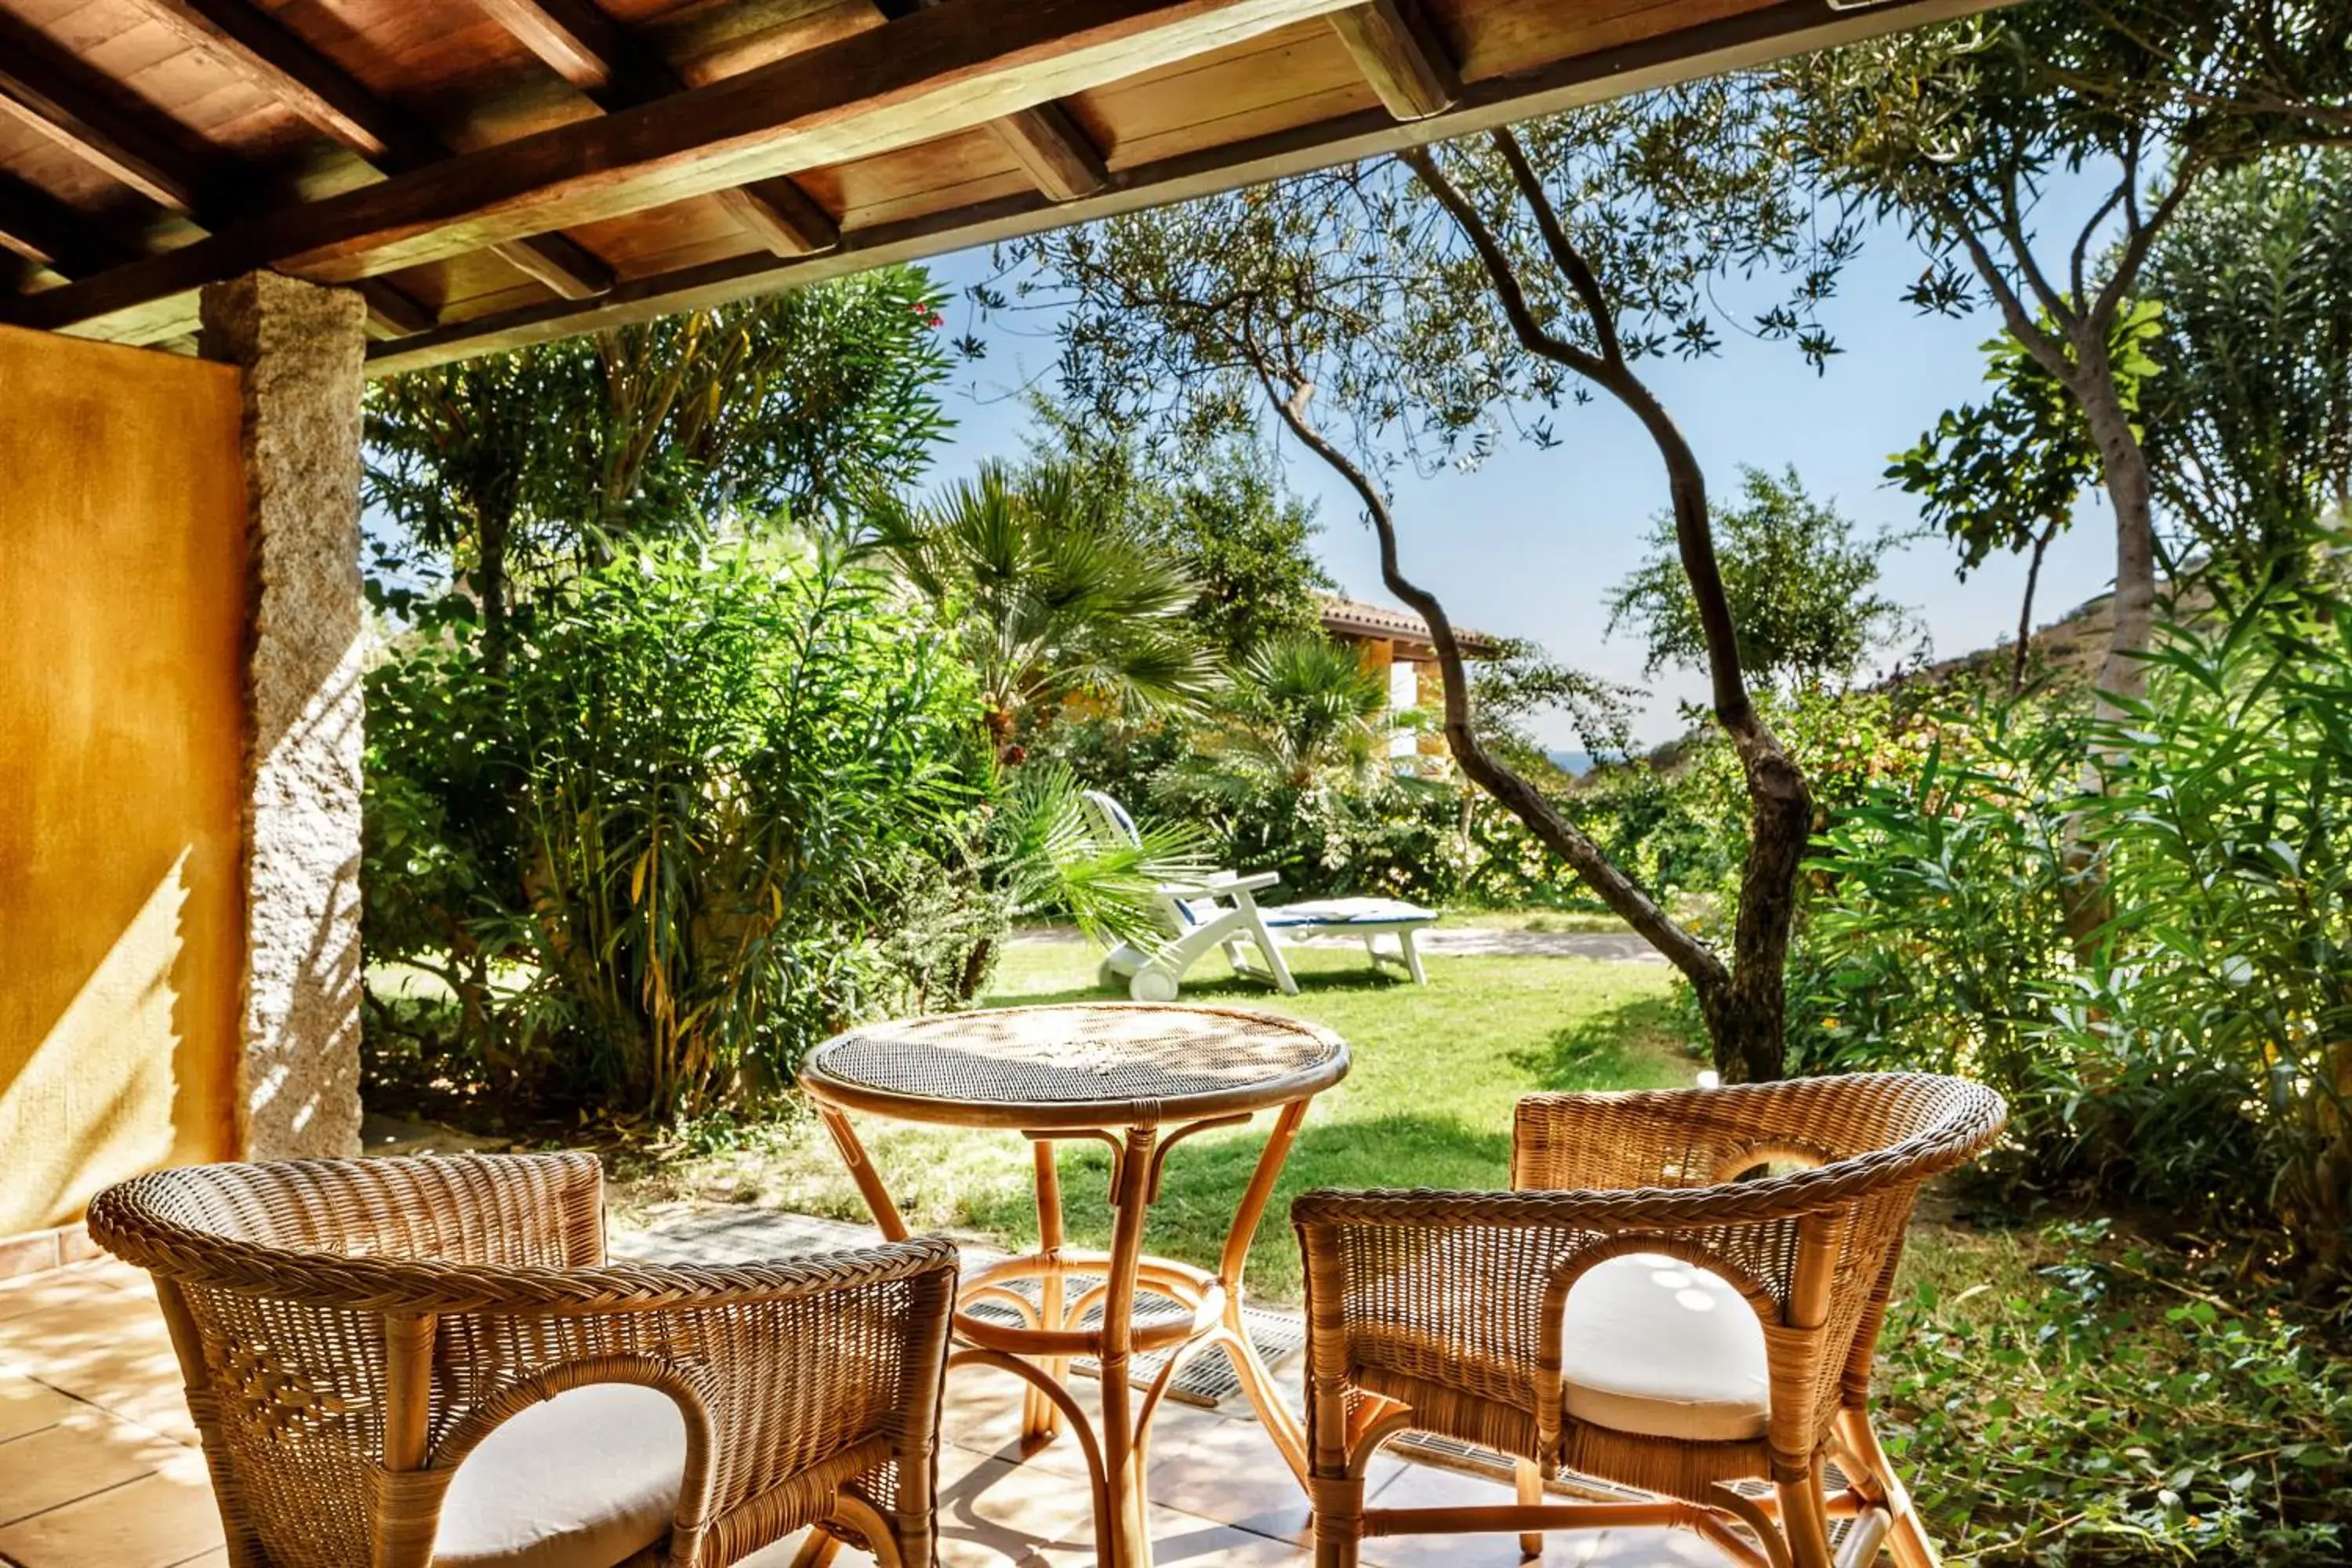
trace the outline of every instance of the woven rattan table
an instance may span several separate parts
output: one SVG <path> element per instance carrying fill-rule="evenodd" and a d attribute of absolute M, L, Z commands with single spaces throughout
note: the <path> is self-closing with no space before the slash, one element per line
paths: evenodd
<path fill-rule="evenodd" d="M 897 1240 L 908 1228 L 847 1119 L 849 1110 L 935 1124 L 1018 1131 L 1034 1142 L 1041 1249 L 968 1273 L 961 1288 L 956 1325 L 961 1345 L 949 1363 L 991 1365 L 1025 1380 L 1024 1433 L 1044 1439 L 1066 1415 L 1088 1461 L 1103 1568 L 1149 1568 L 1142 1450 L 1150 1422 L 1178 1367 L 1196 1350 L 1222 1348 L 1282 1454 L 1305 1483 L 1307 1458 L 1303 1428 L 1277 1396 L 1244 1326 L 1242 1274 L 1250 1244 L 1311 1099 L 1348 1072 L 1347 1045 L 1312 1024 L 1251 1010 L 1109 1003 L 985 1011 L 880 1024 L 839 1036 L 814 1051 L 800 1075 L 883 1232 Z M 1147 1210 L 1158 1194 L 1169 1149 L 1196 1131 L 1244 1122 L 1266 1109 L 1279 1111 L 1213 1274 L 1142 1252 Z M 1097 1139 L 1112 1148 L 1113 1237 L 1108 1254 L 1066 1247 L 1055 1143 L 1061 1139 Z M 1071 1357 L 1097 1357 L 1103 1415 L 1097 1432 L 1064 1385 Z M 1189 1317 L 1136 1327 L 1133 1310 L 1138 1287 L 1189 1309 Z M 1167 1360 L 1137 1405 L 1129 1382 L 1129 1359 L 1137 1353 L 1166 1352 Z M 1073 1295 L 1066 1287 L 1073 1275 L 1101 1281 Z M 1037 1300 L 1013 1288 L 1034 1280 Z"/>

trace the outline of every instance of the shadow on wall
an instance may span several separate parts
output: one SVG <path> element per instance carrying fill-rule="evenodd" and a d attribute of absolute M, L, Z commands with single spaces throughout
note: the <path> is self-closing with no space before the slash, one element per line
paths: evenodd
<path fill-rule="evenodd" d="M 205 1079 L 218 1076 L 226 1019 L 217 1003 L 224 980 L 234 986 L 234 957 L 191 951 L 185 928 L 191 855 L 184 851 L 141 898 L 125 877 L 93 866 L 73 930 L 5 944 L 0 965 L 0 1235 L 65 1222 L 98 1187 L 140 1171 L 184 1160 L 216 1157 L 226 1151 L 205 1137 Z M 197 1005 L 216 1016 L 199 1022 L 186 1016 L 192 982 Z M 68 957 L 58 939 L 87 936 L 86 952 Z"/>
<path fill-rule="evenodd" d="M 70 1221 L 99 1184 L 152 1164 L 226 1157 L 235 1151 L 238 998 L 244 949 L 240 865 L 247 564 L 237 374 L 225 366 L 0 327 L 0 1236 Z"/>

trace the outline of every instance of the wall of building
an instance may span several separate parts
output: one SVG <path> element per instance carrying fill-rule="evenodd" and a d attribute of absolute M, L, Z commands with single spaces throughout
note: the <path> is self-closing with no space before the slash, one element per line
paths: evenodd
<path fill-rule="evenodd" d="M 229 1157 L 235 1152 L 243 923 L 240 866 L 245 642 L 249 597 L 236 370 L 226 366 L 0 327 L 0 1237 L 71 1220 L 99 1185 L 156 1164 Z"/>

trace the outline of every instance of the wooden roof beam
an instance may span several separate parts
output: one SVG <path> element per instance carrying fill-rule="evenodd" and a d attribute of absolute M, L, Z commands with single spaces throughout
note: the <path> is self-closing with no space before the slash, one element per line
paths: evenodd
<path fill-rule="evenodd" d="M 1447 110 L 1461 95 L 1460 77 L 1444 46 L 1431 26 L 1417 0 L 1372 0 L 1330 15 L 1328 23 L 1392 117 L 1402 122 L 1427 118 Z"/>
<path fill-rule="evenodd" d="M 96 322 L 266 266 L 324 282 L 346 282 L 582 223 L 617 216 L 796 171 L 881 153 L 984 124 L 1005 114 L 1237 43 L 1338 8 L 1342 0 L 961 0 L 634 109 L 515 139 L 365 187 L 267 213 L 210 239 L 16 303 L 12 312 L 22 324 L 53 328 Z"/>
<path fill-rule="evenodd" d="M 453 149 L 431 129 L 381 98 L 251 0 L 139 0 L 142 5 L 319 130 L 387 175 L 425 168 L 450 155 Z M 609 290 L 616 276 L 601 259 L 560 234 L 551 233 L 493 247 L 508 262 L 568 300 L 592 299 Z M 407 319 L 423 315 L 430 327 L 431 314 L 412 301 Z M 394 312 L 382 315 L 379 324 L 393 325 Z"/>
<path fill-rule="evenodd" d="M 624 280 L 606 299 L 577 305 L 540 301 L 446 326 L 415 340 L 377 345 L 369 353 L 369 374 L 383 375 L 631 323 L 1026 235 L 1233 189 L 1545 115 L 1711 73 L 1748 68 L 1771 59 L 1968 14 L 1983 0 L 1889 0 L 1864 12 L 1832 11 L 1819 0 L 1781 0 L 1767 8 L 1722 16 L 1685 30 L 1565 57 L 1538 69 L 1466 82 L 1456 105 L 1431 121 L 1401 123 L 1378 105 L 1281 131 L 1118 169 L 1104 192 L 1065 206 L 1029 191 L 997 196 L 962 207 L 856 228 L 837 251 L 803 258 L 736 256 Z"/>
<path fill-rule="evenodd" d="M 1101 153 L 1086 132 L 1061 104 L 1048 101 L 992 121 L 988 129 L 1022 167 L 1037 189 L 1055 202 L 1068 202 L 1098 193 L 1109 183 L 1108 171 Z M 871 0 L 885 20 L 897 20 L 919 10 L 940 4 L 945 0 Z"/>
<path fill-rule="evenodd" d="M 630 108 L 688 90 L 688 85 L 650 44 L 635 37 L 589 0 L 475 0 L 478 5 L 556 72 L 607 111 Z M 737 222 L 776 255 L 807 254 L 830 248 L 841 240 L 838 225 L 814 198 L 791 179 L 780 176 L 718 194 Z"/>
<path fill-rule="evenodd" d="M 1045 195 L 1057 202 L 1067 202 L 1097 193 L 1108 184 L 1109 174 L 1102 155 L 1073 117 L 1057 103 L 1047 102 L 992 121 L 990 128 Z"/>
<path fill-rule="evenodd" d="M 111 92 L 107 79 L 37 29 L 4 10 L 0 10 L 0 110 L 121 184 L 161 205 L 182 213 L 191 213 L 203 203 L 202 175 L 185 150 L 160 134 Z"/>
<path fill-rule="evenodd" d="M 30 184 L 0 173 L 0 246 L 68 280 L 129 259 L 137 253 L 92 223 L 87 216 Z"/>

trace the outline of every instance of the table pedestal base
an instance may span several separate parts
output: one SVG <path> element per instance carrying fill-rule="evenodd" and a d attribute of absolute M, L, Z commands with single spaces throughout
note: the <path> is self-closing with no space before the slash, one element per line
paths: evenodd
<path fill-rule="evenodd" d="M 1041 1249 L 972 1270 L 961 1289 L 951 1368 L 986 1365 L 1024 1381 L 1024 1438 L 1045 1440 L 1066 1419 L 1085 1457 L 1092 1489 L 1100 1568 L 1151 1568 L 1144 1474 L 1150 1426 L 1177 1373 L 1192 1354 L 1222 1348 L 1278 1450 L 1305 1488 L 1307 1460 L 1303 1426 L 1277 1396 L 1267 1370 L 1245 1331 L 1240 1280 L 1247 1252 L 1308 1103 L 1304 1099 L 1283 1106 L 1229 1233 L 1216 1273 L 1142 1254 L 1143 1232 L 1169 1147 L 1195 1131 L 1247 1120 L 1224 1116 L 1176 1127 L 1163 1137 L 1157 1126 L 1076 1132 L 1034 1131 Z M 1113 1244 L 1107 1253 L 1066 1247 L 1055 1139 L 1089 1136 L 1112 1145 Z M 823 1117 L 886 1237 L 904 1237 L 907 1228 L 844 1114 L 825 1105 Z M 1094 1356 L 1100 1365 L 1101 1421 L 1092 1424 L 1066 1385 L 1069 1362 L 1077 1355 Z M 1187 1310 L 1186 1318 L 1136 1327 L 1133 1311 L 1139 1288 L 1173 1300 Z M 1168 1358 L 1139 1401 L 1130 1380 L 1133 1355 L 1163 1352 Z M 985 1304 L 1011 1310 L 1017 1324 L 978 1315 L 971 1309 Z M 1036 1301 L 1011 1287 L 1032 1279 L 1040 1287 Z M 1098 1281 L 1074 1295 L 1068 1288 L 1073 1275 Z M 1098 1307 L 1100 1318 L 1093 1327 L 1079 1326 Z"/>

